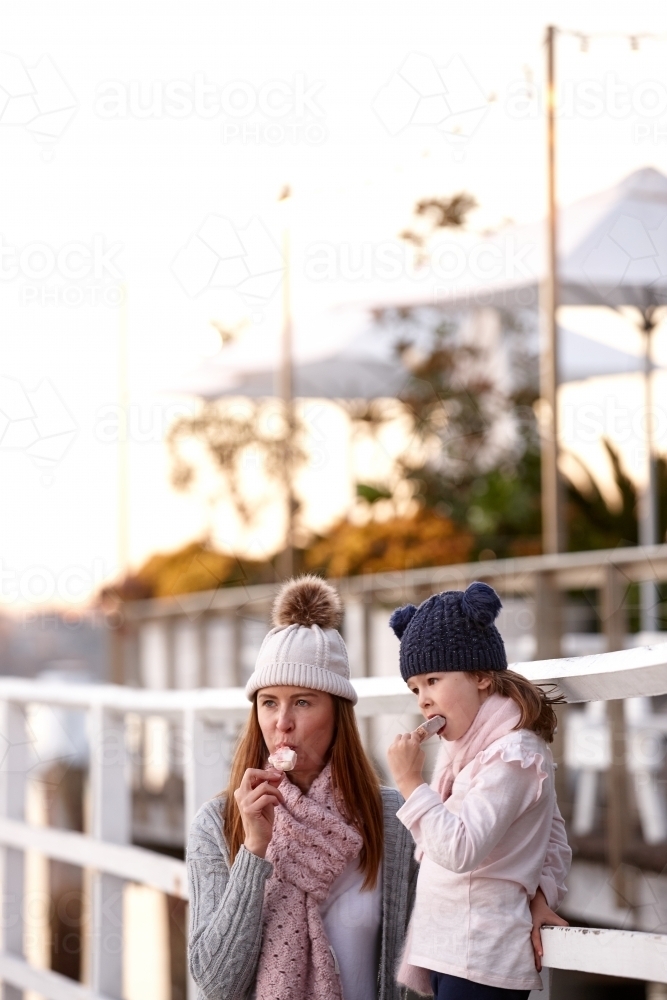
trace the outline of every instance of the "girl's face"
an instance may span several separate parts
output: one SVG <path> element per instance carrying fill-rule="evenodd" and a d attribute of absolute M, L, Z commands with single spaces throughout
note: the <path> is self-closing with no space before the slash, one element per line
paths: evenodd
<path fill-rule="evenodd" d="M 259 725 L 270 754 L 280 747 L 289 747 L 297 752 L 297 761 L 295 769 L 287 775 L 296 778 L 319 772 L 325 764 L 334 736 L 334 702 L 330 694 L 313 690 L 281 685 L 259 690 L 257 698 L 257 710 Z"/>
<path fill-rule="evenodd" d="M 437 715 L 443 716 L 447 721 L 438 734 L 448 741 L 457 740 L 466 733 L 473 721 L 483 701 L 489 696 L 490 678 L 482 677 L 472 672 L 447 671 L 422 674 L 409 678 L 408 683 L 409 689 L 419 698 L 419 707 L 425 718 L 431 718 Z"/>

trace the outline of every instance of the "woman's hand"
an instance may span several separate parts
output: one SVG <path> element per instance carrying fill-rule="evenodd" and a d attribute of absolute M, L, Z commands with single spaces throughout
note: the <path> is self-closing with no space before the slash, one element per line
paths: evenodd
<path fill-rule="evenodd" d="M 255 769 L 247 769 L 239 787 L 234 794 L 242 819 L 245 835 L 244 845 L 248 851 L 264 859 L 272 835 L 275 805 L 283 803 L 283 796 L 277 787 L 283 779 L 283 773 L 274 769 L 263 770 Z"/>
<path fill-rule="evenodd" d="M 530 904 L 532 923 L 531 941 L 534 951 L 535 963 L 537 971 L 541 971 L 542 966 L 543 948 L 540 931 L 542 926 L 569 926 L 569 923 L 552 910 L 548 905 L 542 890 L 538 889 Z"/>
<path fill-rule="evenodd" d="M 406 800 L 416 788 L 423 784 L 424 780 L 422 774 L 425 758 L 419 738 L 413 733 L 405 733 L 397 736 L 387 751 L 388 764 L 397 786 Z"/>

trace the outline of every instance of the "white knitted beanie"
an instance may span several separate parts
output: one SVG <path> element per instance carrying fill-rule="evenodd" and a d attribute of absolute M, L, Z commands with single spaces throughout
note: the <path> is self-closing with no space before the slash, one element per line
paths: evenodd
<path fill-rule="evenodd" d="M 338 630 L 342 620 L 342 603 L 336 590 L 323 580 L 314 576 L 305 576 L 287 582 L 280 591 L 274 604 L 272 616 L 274 627 L 264 639 L 256 662 L 255 669 L 246 686 L 245 693 L 250 700 L 259 689 L 277 685 L 296 686 L 330 693 L 357 703 L 357 694 L 350 681 L 350 668 L 345 644 Z"/>

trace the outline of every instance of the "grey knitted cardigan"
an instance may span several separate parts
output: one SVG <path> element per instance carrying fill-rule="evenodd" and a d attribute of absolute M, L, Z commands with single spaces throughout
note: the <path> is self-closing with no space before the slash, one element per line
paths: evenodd
<path fill-rule="evenodd" d="M 248 1000 L 252 993 L 261 946 L 262 912 L 265 882 L 272 872 L 273 865 L 242 847 L 230 869 L 228 848 L 224 838 L 222 820 L 224 798 L 216 798 L 203 805 L 192 822 L 187 851 L 190 910 L 189 962 L 191 974 L 199 989 L 199 1000 Z M 377 1000 L 404 1000 L 407 992 L 396 984 L 395 974 L 413 903 L 418 866 L 414 860 L 414 843 L 410 834 L 395 816 L 403 801 L 397 790 L 382 788 L 385 840 L 382 873 L 382 910 L 383 914 Z"/>

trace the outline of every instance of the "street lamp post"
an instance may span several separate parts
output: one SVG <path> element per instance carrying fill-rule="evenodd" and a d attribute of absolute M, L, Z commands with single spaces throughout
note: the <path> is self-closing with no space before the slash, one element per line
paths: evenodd
<path fill-rule="evenodd" d="M 283 459 L 283 467 L 286 513 L 285 547 L 278 560 L 279 575 L 286 580 L 294 574 L 294 541 L 293 536 L 295 504 L 293 489 L 293 447 L 294 423 L 292 335 L 292 321 L 290 273 L 291 261 L 291 246 L 288 208 L 291 195 L 291 189 L 286 184 L 278 199 L 284 206 L 282 246 L 283 264 L 283 305 L 281 359 L 279 378 L 280 395 L 283 401 L 285 425 L 285 443 Z"/>
<path fill-rule="evenodd" d="M 547 233 L 547 268 L 541 291 L 541 309 L 542 335 L 540 373 L 540 387 L 542 526 L 543 553 L 556 553 L 564 549 L 564 535 L 561 498 L 562 486 L 558 469 L 558 416 L 557 407 L 558 361 L 557 324 L 558 287 L 556 171 L 556 136 L 555 51 L 556 27 L 548 26 L 546 39 L 547 61 L 547 92 L 546 96 L 547 134 L 548 218 Z"/>

